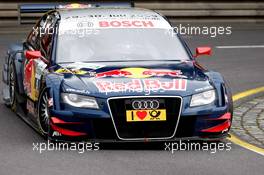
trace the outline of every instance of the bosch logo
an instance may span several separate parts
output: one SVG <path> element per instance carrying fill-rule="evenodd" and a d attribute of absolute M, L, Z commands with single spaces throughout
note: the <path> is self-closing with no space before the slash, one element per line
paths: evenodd
<path fill-rule="evenodd" d="M 158 100 L 136 100 L 132 102 L 132 105 L 133 109 L 158 109 L 160 104 Z"/>

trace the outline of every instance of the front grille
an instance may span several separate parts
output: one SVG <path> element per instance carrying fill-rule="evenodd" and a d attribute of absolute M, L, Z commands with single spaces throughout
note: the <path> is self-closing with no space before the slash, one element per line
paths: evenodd
<path fill-rule="evenodd" d="M 149 96 L 145 97 L 132 97 L 112 98 L 108 100 L 108 103 L 117 134 L 120 139 L 129 140 L 129 139 L 133 140 L 142 139 L 165 139 L 173 137 L 176 131 L 181 109 L 182 99 L 181 97 L 169 97 Z M 128 102 L 134 100 L 132 99 L 143 100 L 154 99 L 162 102 L 158 109 L 166 109 L 166 121 L 151 121 L 129 122 L 126 121 L 126 110 L 131 110 L 132 104 Z"/>

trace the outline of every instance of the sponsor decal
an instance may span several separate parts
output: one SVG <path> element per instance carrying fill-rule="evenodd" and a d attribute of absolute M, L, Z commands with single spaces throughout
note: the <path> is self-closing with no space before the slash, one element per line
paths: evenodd
<path fill-rule="evenodd" d="M 196 92 L 208 90 L 213 89 L 213 87 L 211 86 L 206 86 L 201 88 L 195 89 Z"/>
<path fill-rule="evenodd" d="M 47 64 L 45 63 L 40 59 L 36 59 L 34 60 L 35 62 L 35 94 L 34 99 L 37 100 L 39 96 L 39 92 L 41 87 L 41 79 L 44 73 L 45 75 L 46 71 Z"/>
<path fill-rule="evenodd" d="M 182 73 L 181 70 L 177 70 L 173 71 L 169 70 L 147 70 L 143 72 L 143 75 L 156 76 L 164 76 L 168 75 L 166 76 L 177 77 L 182 77 Z"/>
<path fill-rule="evenodd" d="M 74 63 L 73 63 L 67 66 L 67 68 L 72 69 L 81 69 L 83 68 L 90 69 L 94 70 L 99 69 L 105 66 L 103 65 L 90 63 L 80 62 L 76 62 Z"/>
<path fill-rule="evenodd" d="M 30 61 L 26 61 L 24 71 L 24 82 L 23 80 L 25 91 L 26 91 L 28 96 L 31 96 L 31 92 L 32 88 L 31 88 L 33 84 L 32 85 L 32 81 L 34 78 L 35 71 L 34 70 L 34 60 L 28 60 Z"/>
<path fill-rule="evenodd" d="M 24 79 L 23 83 L 24 85 L 24 89 L 26 93 L 33 101 L 37 101 L 38 99 L 40 86 L 41 82 L 41 78 L 44 73 L 45 73 L 45 69 L 47 65 L 41 60 L 39 59 L 36 59 L 32 60 L 26 60 L 24 70 Z"/>
<path fill-rule="evenodd" d="M 102 28 L 153 28 L 154 26 L 153 22 L 151 21 L 134 20 L 128 21 L 130 20 L 126 20 L 122 21 L 124 20 L 118 21 L 120 20 L 116 20 L 112 21 L 99 21 L 99 27 Z"/>
<path fill-rule="evenodd" d="M 146 87 L 146 89 L 155 90 L 159 90 L 161 89 L 165 91 L 168 90 L 184 91 L 186 90 L 187 80 L 185 79 L 174 79 L 171 81 L 161 81 L 157 79 L 146 79 L 142 82 L 144 83 L 144 87 Z"/>
<path fill-rule="evenodd" d="M 166 81 L 162 81 L 158 79 L 132 79 L 131 81 L 125 82 L 102 81 L 95 81 L 94 83 L 100 92 L 104 92 L 106 93 L 110 92 L 131 91 L 139 92 L 152 91 L 186 91 L 187 85 L 187 80 L 185 79 L 174 79 Z"/>
<path fill-rule="evenodd" d="M 32 101 L 28 100 L 27 101 L 27 106 L 26 106 L 29 113 L 33 115 L 35 115 L 36 114 L 34 104 Z"/>
<path fill-rule="evenodd" d="M 113 19 L 118 20 L 122 19 L 131 20 L 161 20 L 159 21 L 164 20 L 163 18 L 156 14 L 140 14 L 136 13 L 132 14 L 122 13 L 117 13 L 101 14 L 97 13 L 99 14 L 93 13 L 95 14 L 91 14 L 85 15 L 87 14 L 72 16 L 65 17 L 65 20 L 69 20 L 88 19 L 92 20 L 96 19 L 113 20 Z"/>
<path fill-rule="evenodd" d="M 135 67 L 137 68 L 129 68 L 117 69 L 99 73 L 98 73 L 94 76 L 98 78 L 105 77 L 119 77 L 138 78 L 147 78 L 155 76 L 157 77 L 161 77 L 166 76 L 175 77 L 186 78 L 186 76 L 182 75 L 182 74 L 181 70 L 177 70 L 159 69 L 153 69 L 139 68 Z"/>
<path fill-rule="evenodd" d="M 84 17 L 78 16 L 78 18 L 70 18 L 66 20 L 68 21 L 60 24 L 59 34 L 63 34 L 67 31 L 75 31 L 79 29 L 98 29 L 119 28 L 151 28 L 171 30 L 172 28 L 168 22 L 159 18 L 155 17 L 151 18 L 152 17 L 140 17 L 132 16 L 128 18 L 124 17 L 111 17 L 107 18 L 99 17 Z"/>
<path fill-rule="evenodd" d="M 126 118 L 127 122 L 133 122 L 156 121 L 166 121 L 166 110 L 164 109 L 161 109 L 157 110 L 127 110 L 126 113 Z"/>
<path fill-rule="evenodd" d="M 65 91 L 67 92 L 71 92 L 85 94 L 89 94 L 91 93 L 87 90 L 84 90 L 72 89 L 67 88 Z"/>
<path fill-rule="evenodd" d="M 147 14 L 129 13 L 131 14 L 123 13 L 108 13 L 110 14 L 104 13 L 106 14 L 98 13 L 99 14 L 94 13 L 92 14 L 86 14 L 71 16 L 65 17 L 65 20 L 69 20 L 74 19 L 74 20 L 81 19 L 91 19 L 89 20 L 96 19 L 113 20 L 113 19 L 118 20 L 123 19 L 130 20 L 134 19 L 135 20 L 165 20 L 162 17 L 156 14 Z"/>
<path fill-rule="evenodd" d="M 132 73 L 124 70 L 113 70 L 109 71 L 100 73 L 98 73 L 94 76 L 97 78 L 104 77 L 129 77 L 127 76 L 132 75 Z"/>
<path fill-rule="evenodd" d="M 76 9 L 85 8 L 92 7 L 92 5 L 90 4 L 85 4 L 73 3 L 71 4 L 63 5 L 59 5 L 58 8 L 72 9 Z"/>
<path fill-rule="evenodd" d="M 59 69 L 54 72 L 59 73 L 65 74 L 63 73 L 69 73 L 79 75 L 83 75 L 88 73 L 89 72 L 78 69 L 69 69 L 61 68 Z"/>
<path fill-rule="evenodd" d="M 55 131 L 52 133 L 52 137 L 56 136 L 55 137 L 57 136 L 58 137 L 63 135 L 57 131 Z"/>

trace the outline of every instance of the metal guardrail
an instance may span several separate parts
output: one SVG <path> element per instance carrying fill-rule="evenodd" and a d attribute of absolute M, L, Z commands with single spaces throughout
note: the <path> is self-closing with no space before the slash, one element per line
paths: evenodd
<path fill-rule="evenodd" d="M 230 0 L 230 2 L 194 2 L 147 2 L 148 1 L 140 2 L 137 1 L 133 4 L 137 7 L 152 9 L 165 15 L 170 19 L 192 19 L 215 18 L 234 19 L 238 18 L 243 19 L 243 18 L 252 19 L 264 19 L 264 2 L 257 2 L 243 1 L 241 2 Z M 33 23 L 41 16 L 42 16 L 43 12 L 26 12 L 25 9 L 21 8 L 21 3 L 14 3 L 0 3 L 0 25 L 16 24 Z"/>
<path fill-rule="evenodd" d="M 17 22 L 18 13 L 17 8 L 17 3 L 0 3 L 0 25 L 6 25 L 11 24 L 15 22 Z"/>
<path fill-rule="evenodd" d="M 198 2 L 182 3 L 178 2 L 166 3 L 149 3 L 145 2 L 141 3 L 136 3 L 137 8 L 138 7 L 144 7 L 152 9 L 157 11 L 161 13 L 170 18 L 194 17 L 200 18 L 203 17 L 234 17 L 232 18 L 239 17 L 264 17 L 264 3 L 262 2 L 234 2 L 230 1 L 232 2 Z"/>

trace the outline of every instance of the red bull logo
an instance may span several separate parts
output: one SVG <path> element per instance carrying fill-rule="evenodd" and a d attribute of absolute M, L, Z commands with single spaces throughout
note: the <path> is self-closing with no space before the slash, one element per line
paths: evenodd
<path fill-rule="evenodd" d="M 98 73 L 95 75 L 97 78 L 106 77 L 119 77 L 138 78 L 142 78 L 157 77 L 167 76 L 174 77 L 179 77 L 183 78 L 186 76 L 183 76 L 181 71 L 179 70 L 175 70 L 159 69 L 155 69 L 137 68 L 126 68 L 122 69 L 119 69 Z"/>
<path fill-rule="evenodd" d="M 143 72 L 143 75 L 156 76 L 161 76 L 159 77 L 164 76 L 179 77 L 183 74 L 182 73 L 180 70 L 173 71 L 169 70 L 147 70 Z"/>
<path fill-rule="evenodd" d="M 130 72 L 122 70 L 113 70 L 109 71 L 100 73 L 98 73 L 97 72 L 96 77 L 100 78 L 98 77 L 126 77 L 133 74 L 130 73 Z"/>
<path fill-rule="evenodd" d="M 100 92 L 106 92 L 104 93 L 113 92 L 137 92 L 164 91 L 186 91 L 187 85 L 187 80 L 185 79 L 173 79 L 169 81 L 163 81 L 156 79 L 133 79 L 130 81 L 126 82 L 122 82 L 102 81 L 98 81 L 94 82 L 94 83 Z"/>

